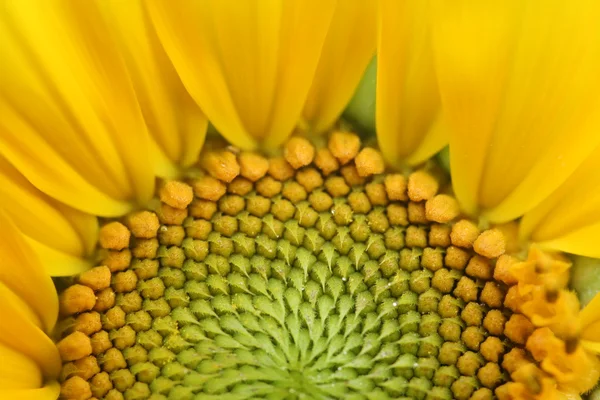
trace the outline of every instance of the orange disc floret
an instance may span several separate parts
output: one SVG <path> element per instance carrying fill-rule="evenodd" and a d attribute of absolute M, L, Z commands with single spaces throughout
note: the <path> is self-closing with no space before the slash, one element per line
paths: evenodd
<path fill-rule="evenodd" d="M 100 230 L 99 235 L 99 243 L 102 248 L 113 250 L 122 250 L 128 247 L 131 233 L 127 227 L 119 222 L 114 221 L 104 225 Z"/>
<path fill-rule="evenodd" d="M 75 362 L 71 362 L 64 364 L 59 378 L 62 383 L 71 377 L 77 376 L 87 381 L 100 371 L 95 356 L 89 356 Z M 88 362 L 89 358 L 94 360 L 94 365 L 90 362 Z"/>
<path fill-rule="evenodd" d="M 360 150 L 361 144 L 360 138 L 356 134 L 349 132 L 335 131 L 330 136 L 328 143 L 328 148 L 332 155 L 338 159 L 340 164 L 342 165 L 346 164 L 355 158 L 358 154 Z"/>
<path fill-rule="evenodd" d="M 483 232 L 478 236 L 473 245 L 474 250 L 479 254 L 486 257 L 491 258 L 496 258 L 500 256 L 505 253 L 505 248 L 506 244 L 505 239 L 501 231 L 497 229 L 491 229 Z"/>
<path fill-rule="evenodd" d="M 269 168 L 269 161 L 264 157 L 258 154 L 250 152 L 241 152 L 238 157 L 238 162 L 240 166 L 240 175 L 248 179 L 253 182 L 255 182 L 264 176 L 267 172 Z"/>
<path fill-rule="evenodd" d="M 519 347 L 514 347 L 508 352 L 503 356 L 502 366 L 507 372 L 511 374 L 524 365 L 531 363 L 525 350 Z"/>
<path fill-rule="evenodd" d="M 275 179 L 270 176 L 267 176 L 258 181 L 255 186 L 256 188 L 256 192 L 262 196 L 269 198 L 273 197 L 281 192 L 283 186 L 281 182 Z"/>
<path fill-rule="evenodd" d="M 284 181 L 289 179 L 293 177 L 295 173 L 294 169 L 287 160 L 283 157 L 278 157 L 269 159 L 269 167 L 268 172 L 270 176 L 279 181 Z"/>
<path fill-rule="evenodd" d="M 314 162 L 316 167 L 320 169 L 324 176 L 326 176 L 338 170 L 340 165 L 336 158 L 328 148 L 319 148 L 317 151 Z"/>
<path fill-rule="evenodd" d="M 520 314 L 512 314 L 510 318 L 506 323 L 504 332 L 505 336 L 514 342 L 518 344 L 524 345 L 528 337 L 532 334 L 535 329 L 534 325 L 530 322 L 528 318 Z"/>
<path fill-rule="evenodd" d="M 415 203 L 417 202 L 408 202 L 408 215 L 409 221 L 415 224 L 427 224 L 429 221 L 426 215 L 425 203 L 423 202 Z"/>
<path fill-rule="evenodd" d="M 530 300 L 532 296 L 531 293 L 529 293 L 522 295 L 518 289 L 518 286 L 514 285 L 508 288 L 505 298 L 504 302 L 504 306 L 513 311 L 514 312 L 521 312 L 522 306 L 525 302 Z"/>
<path fill-rule="evenodd" d="M 320 173 L 314 168 L 304 168 L 296 173 L 296 178 L 297 182 L 304 187 L 305 191 L 309 193 L 323 185 L 323 179 Z"/>
<path fill-rule="evenodd" d="M 102 329 L 101 318 L 100 313 L 93 311 L 79 314 L 75 320 L 75 323 L 73 327 L 74 330 L 82 332 L 88 336 Z"/>
<path fill-rule="evenodd" d="M 73 376 L 62 383 L 60 392 L 61 398 L 72 400 L 83 400 L 90 399 L 92 395 L 90 384 L 84 379 L 78 376 Z"/>
<path fill-rule="evenodd" d="M 356 157 L 355 160 L 356 169 L 359 176 L 366 177 L 371 175 L 380 174 L 384 172 L 385 168 L 385 164 L 383 158 L 381 154 L 378 150 L 371 148 L 363 148 Z"/>
<path fill-rule="evenodd" d="M 225 184 L 221 181 L 209 175 L 206 175 L 195 179 L 190 182 L 192 186 L 195 196 L 201 199 L 213 201 L 218 201 L 221 197 L 225 195 L 227 188 Z"/>
<path fill-rule="evenodd" d="M 159 193 L 159 197 L 162 202 L 176 209 L 184 209 L 192 202 L 194 194 L 192 187 L 191 187 L 185 183 L 178 181 L 167 181 L 160 186 Z"/>
<path fill-rule="evenodd" d="M 407 180 L 403 175 L 399 174 L 387 174 L 384 180 L 385 188 L 389 199 L 395 201 L 408 201 L 407 188 Z"/>
<path fill-rule="evenodd" d="M 474 255 L 469 261 L 465 270 L 468 275 L 481 279 L 486 280 L 492 279 L 493 275 L 494 267 L 489 259 L 478 255 Z"/>
<path fill-rule="evenodd" d="M 466 248 L 472 248 L 475 241 L 478 237 L 480 233 L 480 231 L 476 224 L 472 221 L 463 219 L 455 223 L 452 227 L 451 238 L 453 245 Z"/>
<path fill-rule="evenodd" d="M 232 152 L 225 150 L 220 150 L 218 151 L 211 151 L 201 155 L 201 163 L 204 168 L 211 176 L 224 182 L 230 182 L 240 174 L 240 168 L 236 156 Z"/>
<path fill-rule="evenodd" d="M 459 215 L 460 211 L 458 203 L 454 197 L 444 194 L 439 194 L 428 200 L 427 201 L 425 206 L 426 216 L 428 220 L 440 223 L 447 223 L 451 221 Z"/>
<path fill-rule="evenodd" d="M 238 176 L 231 182 L 227 185 L 227 192 L 233 194 L 244 196 L 250 193 L 253 189 L 253 185 L 252 181 L 241 176 Z M 267 166 L 268 169 L 268 163 Z"/>
<path fill-rule="evenodd" d="M 313 160 L 315 155 L 315 148 L 309 140 L 301 137 L 291 137 L 284 146 L 284 156 L 286 160 L 295 170 L 310 164 Z"/>
<path fill-rule="evenodd" d="M 366 177 L 360 175 L 356 165 L 351 164 L 341 167 L 340 172 L 341 176 L 345 179 L 346 183 L 351 186 L 360 186 L 364 185 L 366 181 Z"/>
<path fill-rule="evenodd" d="M 187 218 L 188 214 L 188 209 L 179 209 L 172 207 L 165 203 L 161 203 L 157 211 L 157 215 L 161 224 L 174 225 L 179 225 Z M 195 208 L 190 207 L 190 212 Z M 193 206 L 195 200 L 192 203 Z M 196 199 L 197 200 L 201 199 Z"/>
<path fill-rule="evenodd" d="M 517 283 L 518 279 L 513 275 L 512 270 L 513 265 L 520 262 L 517 258 L 507 254 L 504 254 L 498 258 L 495 265 L 494 270 L 493 276 L 495 280 L 500 281 L 506 284 L 511 285 Z"/>
<path fill-rule="evenodd" d="M 77 360 L 92 354 L 92 345 L 89 337 L 82 332 L 76 331 L 67 336 L 57 343 L 57 348 L 63 361 L 72 361 Z"/>
<path fill-rule="evenodd" d="M 92 310 L 96 302 L 96 298 L 93 290 L 85 285 L 76 284 L 66 289 L 59 297 L 60 310 L 62 315 L 72 315 L 80 312 Z"/>
<path fill-rule="evenodd" d="M 128 215 L 125 219 L 126 224 L 135 238 L 144 239 L 150 239 L 156 237 L 160 224 L 158 217 L 154 212 L 144 211 L 135 212 Z"/>
<path fill-rule="evenodd" d="M 368 197 L 372 205 L 377 206 L 386 206 L 389 202 L 384 184 L 379 182 L 372 182 L 365 185 L 365 190 Z"/>
<path fill-rule="evenodd" d="M 95 291 L 98 291 L 109 287 L 111 280 L 111 274 L 110 269 L 106 266 L 99 266 L 91 269 L 81 274 L 78 279 L 81 284 L 86 286 L 90 288 Z"/>
<path fill-rule="evenodd" d="M 503 343 L 498 337 L 494 336 L 490 336 L 483 341 L 480 346 L 480 352 L 485 359 L 492 362 L 499 362 L 501 357 L 504 353 L 505 349 L 505 345 Z"/>
<path fill-rule="evenodd" d="M 431 199 L 437 194 L 439 187 L 439 183 L 435 177 L 426 171 L 421 170 L 414 172 L 409 176 L 407 188 L 408 190 L 408 197 L 413 201 L 417 202 Z"/>
<path fill-rule="evenodd" d="M 92 395 L 98 398 L 101 398 L 113 388 L 112 381 L 111 383 L 110 377 L 107 372 L 100 372 L 91 379 L 90 383 Z"/>

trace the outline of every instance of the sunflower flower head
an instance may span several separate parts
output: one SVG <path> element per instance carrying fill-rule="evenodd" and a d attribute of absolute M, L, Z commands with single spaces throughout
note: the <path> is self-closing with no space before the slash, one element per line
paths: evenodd
<path fill-rule="evenodd" d="M 0 206 L 0 355 L 0 399 L 143 400 L 278 399 L 575 400 L 594 389 L 600 379 L 600 296 L 588 292 L 585 307 L 573 287 L 574 254 L 598 258 L 599 211 L 600 108 L 600 48 L 594 38 L 600 8 L 585 0 L 568 7 L 553 1 L 544 15 L 517 0 L 491 5 L 468 2 L 324 1 L 92 1 L 82 4 L 65 1 L 7 0 L 0 11 L 0 44 L 6 53 L 6 74 L 1 74 Z M 363 81 L 349 110 L 351 123 L 340 119 L 366 68 L 373 78 L 373 91 Z M 450 167 L 442 167 L 434 155 L 449 144 Z M 356 104 L 374 104 L 355 113 Z M 216 134 L 206 135 L 209 120 Z"/>
<path fill-rule="evenodd" d="M 506 240 L 499 229 L 480 229 L 475 222 L 462 217 L 455 197 L 444 193 L 446 178 L 440 169 L 416 171 L 408 175 L 385 172 L 382 154 L 376 149 L 362 146 L 358 135 L 335 130 L 321 147 L 297 136 L 285 142 L 280 156 L 265 157 L 257 153 L 216 150 L 204 155 L 200 176 L 183 183 L 169 180 L 158 187 L 156 210 L 136 212 L 102 227 L 99 234 L 102 259 L 98 266 L 78 276 L 59 298 L 65 327 L 58 345 L 64 362 L 62 372 L 63 387 L 99 398 L 146 398 L 159 395 L 175 398 L 363 398 L 367 392 L 374 398 L 463 399 L 520 398 L 522 393 L 547 399 L 563 391 L 585 392 L 595 384 L 600 373 L 598 359 L 582 345 L 578 298 L 566 288 L 570 264 L 561 256 L 533 250 L 525 262 L 506 254 Z"/>

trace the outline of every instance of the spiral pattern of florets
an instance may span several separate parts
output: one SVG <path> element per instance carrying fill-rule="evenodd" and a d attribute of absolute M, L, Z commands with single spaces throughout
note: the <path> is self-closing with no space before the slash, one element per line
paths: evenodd
<path fill-rule="evenodd" d="M 63 338 L 58 344 L 63 359 L 62 390 L 64 398 L 145 399 L 457 399 L 490 399 L 525 357 L 524 344 L 535 328 L 520 312 L 516 297 L 507 297 L 507 265 L 514 263 L 504 254 L 505 244 L 500 230 L 482 231 L 469 220 L 454 221 L 459 214 L 455 198 L 439 193 L 442 180 L 436 171 L 417 171 L 408 176 L 383 173 L 383 162 L 376 149 L 361 149 L 358 137 L 345 133 L 333 134 L 327 147 L 316 149 L 305 139 L 295 138 L 285 147 L 284 157 L 268 159 L 253 153 L 212 152 L 203 158 L 204 175 L 186 182 L 164 182 L 157 195 L 161 202 L 155 211 L 141 211 L 103 226 L 99 240 L 104 254 L 102 265 L 83 274 L 61 294 Z"/>

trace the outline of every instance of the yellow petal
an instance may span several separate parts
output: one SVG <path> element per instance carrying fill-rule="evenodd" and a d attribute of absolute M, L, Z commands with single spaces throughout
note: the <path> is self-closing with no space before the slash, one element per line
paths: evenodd
<path fill-rule="evenodd" d="M 0 210 L 0 259 L 0 282 L 21 298 L 25 300 L 34 311 L 38 320 L 42 321 L 41 328 L 47 332 L 51 331 L 55 324 L 58 313 L 58 300 L 53 282 L 43 269 L 38 259 L 31 248 L 27 244 L 25 239 L 5 213 Z M 0 318 L 3 328 L 7 320 Z"/>
<path fill-rule="evenodd" d="M 594 354 L 600 355 L 600 342 L 582 340 L 581 343 L 585 350 Z"/>
<path fill-rule="evenodd" d="M 558 187 L 590 153 L 600 141 L 598 133 L 598 111 L 600 107 L 600 28 L 600 3 L 594 0 L 529 2 L 510 0 L 498 2 L 484 2 L 464 0 L 456 2 L 439 2 L 435 13 L 433 42 L 444 113 L 451 131 L 450 146 L 454 190 L 464 209 L 471 214 L 480 212 L 493 222 L 502 222 L 516 218 L 531 209 Z"/>
<path fill-rule="evenodd" d="M 321 133 L 332 126 L 350 100 L 368 64 L 374 55 L 376 46 L 376 2 L 367 0 L 355 0 L 338 2 L 329 28 L 315 75 L 303 111 L 303 118 L 313 132 Z"/>
<path fill-rule="evenodd" d="M 76 256 L 63 252 L 57 250 L 42 243 L 36 241 L 30 238 L 26 237 L 27 243 L 35 253 L 44 267 L 46 273 L 52 277 L 71 276 L 79 274 L 93 267 L 92 259 L 88 259 Z"/>
<path fill-rule="evenodd" d="M 596 343 L 600 346 L 600 319 L 599 317 L 596 321 L 588 325 L 584 331 L 581 337 L 585 340 L 591 341 Z M 600 315 L 600 311 L 598 311 L 597 314 Z"/>
<path fill-rule="evenodd" d="M 146 3 L 160 39 L 187 89 L 215 127 L 233 144 L 249 150 L 260 144 L 267 147 L 277 146 L 291 133 L 299 118 L 315 72 L 335 4 L 333 0 L 277 0 L 269 1 L 206 0 L 191 2 L 150 1 Z"/>
<path fill-rule="evenodd" d="M 439 120 L 440 102 L 437 81 L 435 76 L 433 55 L 430 44 L 431 34 L 431 9 L 429 1 L 410 1 L 380 0 L 379 26 L 376 108 L 376 125 L 379 144 L 387 161 L 397 166 L 407 163 L 412 165 L 422 162 L 441 149 L 447 142 L 446 132 Z"/>
<path fill-rule="evenodd" d="M 566 252 L 589 257 L 600 258 L 600 250 L 598 247 L 598 238 L 600 238 L 600 222 L 598 222 L 565 234 L 557 238 L 544 241 L 535 241 L 541 247 L 550 250 L 558 250 Z"/>
<path fill-rule="evenodd" d="M 96 218 L 53 200 L 38 190 L 21 174 L 0 155 L 0 196 L 3 202 L 4 209 L 23 233 L 30 238 L 62 253 L 77 257 L 85 257 L 91 254 L 96 242 L 98 225 Z"/>
<path fill-rule="evenodd" d="M 0 343 L 0 369 L 0 388 L 7 389 L 32 389 L 41 387 L 43 379 L 40 369 L 34 361 L 28 357 L 17 351 Z M 8 329 L 8 326 L 3 326 L 3 329 Z"/>
<path fill-rule="evenodd" d="M 176 179 L 181 175 L 181 171 L 174 161 L 169 158 L 166 154 L 163 148 L 158 144 L 156 140 L 151 140 L 150 143 L 152 159 L 153 161 L 155 174 L 161 177 L 171 179 Z"/>
<path fill-rule="evenodd" d="M 101 8 L 105 19 L 117 38 L 116 42 L 121 46 L 122 53 L 133 83 L 138 100 L 150 133 L 169 160 L 176 165 L 187 167 L 196 162 L 205 137 L 208 121 L 186 90 L 160 43 L 141 0 L 133 0 L 124 2 L 120 0 L 100 0 L 96 2 Z"/>
<path fill-rule="evenodd" d="M 60 384 L 56 381 L 51 381 L 41 388 L 37 389 L 16 389 L 16 390 L 0 388 L 0 398 L 4 399 L 23 400 L 56 400 L 60 393 Z"/>
<path fill-rule="evenodd" d="M 32 1 L 24 0 L 5 3 L 0 13 L 0 46 L 3 50 L 3 72 L 0 76 L 1 97 L 0 108 L 3 117 L 0 123 L 0 153 L 40 190 L 66 204 L 92 214 L 107 216 L 119 215 L 130 210 L 129 200 L 145 202 L 153 195 L 154 176 L 150 164 L 149 140 L 143 117 L 125 64 L 94 2 L 72 2 L 65 0 Z"/>
<path fill-rule="evenodd" d="M 522 239 L 528 239 L 554 249 L 596 258 L 600 258 L 600 246 L 598 245 L 600 236 L 600 173 L 600 147 L 599 145 L 583 164 L 555 191 L 541 203 L 525 215 L 522 220 L 520 234 Z"/>
<path fill-rule="evenodd" d="M 56 209 L 61 212 L 73 227 L 80 237 L 84 250 L 83 254 L 88 257 L 93 255 L 96 249 L 98 239 L 99 227 L 98 218 L 94 217 L 89 214 L 80 211 L 57 201 L 52 201 Z"/>
<path fill-rule="evenodd" d="M 0 281 L 0 319 L 2 323 L 2 329 L 0 329 L 0 342 L 23 354 L 36 362 L 40 367 L 44 376 L 49 377 L 56 377 L 60 371 L 61 363 L 57 348 L 53 342 L 42 329 L 42 325 L 38 317 L 24 300 L 31 304 L 32 298 L 22 299 L 5 284 Z M 23 276 L 22 279 L 26 285 L 29 280 L 27 276 Z"/>

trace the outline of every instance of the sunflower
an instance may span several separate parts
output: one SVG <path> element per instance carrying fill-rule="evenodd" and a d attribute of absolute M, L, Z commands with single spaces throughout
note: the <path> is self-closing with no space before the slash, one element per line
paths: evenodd
<path fill-rule="evenodd" d="M 0 90 L 0 207 L 0 282 L 0 397 L 10 399 L 391 399 L 577 399 L 594 389 L 600 376 L 600 298 L 597 294 L 600 227 L 600 38 L 600 7 L 593 1 L 424 2 L 303 0 L 247 1 L 4 0 L 0 12 L 0 45 L 3 61 Z"/>

